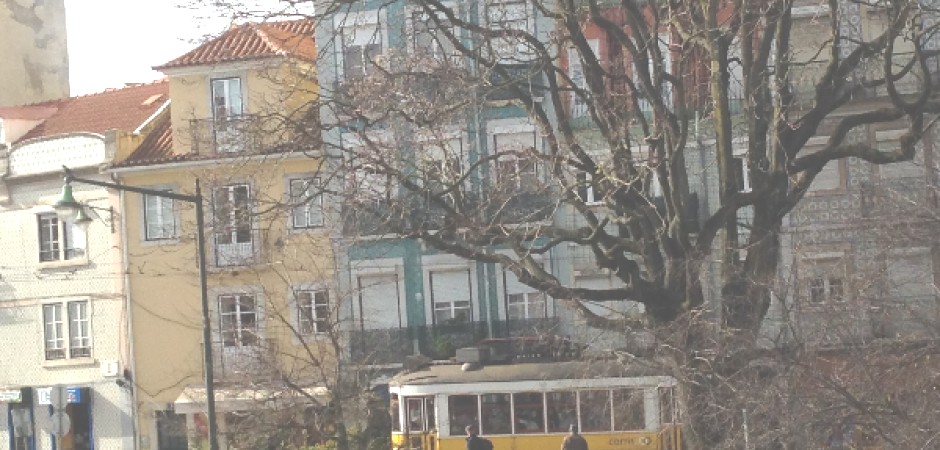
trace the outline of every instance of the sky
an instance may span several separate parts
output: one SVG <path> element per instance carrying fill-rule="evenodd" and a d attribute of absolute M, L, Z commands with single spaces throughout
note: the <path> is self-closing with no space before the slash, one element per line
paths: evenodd
<path fill-rule="evenodd" d="M 83 95 L 123 86 L 127 83 L 154 81 L 163 75 L 150 68 L 167 62 L 196 47 L 205 36 L 217 35 L 226 29 L 232 21 L 231 13 L 210 7 L 194 5 L 199 0 L 65 0 L 71 89 L 71 95 Z M 239 9 L 250 11 L 276 10 L 278 0 L 238 0 L 252 3 L 251 7 Z M 213 1 L 202 0 L 207 4 Z"/>

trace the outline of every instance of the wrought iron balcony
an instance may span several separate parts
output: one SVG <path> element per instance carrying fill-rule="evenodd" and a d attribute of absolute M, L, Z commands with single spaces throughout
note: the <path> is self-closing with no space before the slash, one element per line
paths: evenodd
<path fill-rule="evenodd" d="M 192 153 L 202 155 L 217 155 L 222 156 L 247 153 L 256 153 L 262 148 L 261 139 L 264 134 L 259 118 L 252 115 L 240 115 L 217 119 L 195 119 L 190 121 L 191 141 Z"/>
<path fill-rule="evenodd" d="M 365 330 L 350 331 L 348 359 L 353 363 L 377 365 L 402 363 L 407 356 L 418 354 L 437 360 L 452 358 L 458 348 L 476 345 L 481 342 L 490 339 L 529 337 L 536 339 L 554 336 L 559 325 L 559 319 L 553 318 L 507 320 L 491 322 L 469 322 L 446 324 L 415 326 L 404 328 Z"/>

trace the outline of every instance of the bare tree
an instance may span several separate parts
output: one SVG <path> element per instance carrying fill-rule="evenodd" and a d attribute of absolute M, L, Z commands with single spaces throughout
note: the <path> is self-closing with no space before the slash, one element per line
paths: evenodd
<path fill-rule="evenodd" d="M 349 236 L 375 235 L 418 239 L 439 251 L 507 268 L 522 282 L 565 302 L 593 326 L 621 330 L 626 326 L 664 328 L 679 370 L 689 374 L 686 395 L 692 441 L 705 449 L 729 443 L 740 412 L 714 405 L 720 382 L 745 369 L 765 351 L 754 346 L 781 282 L 783 224 L 827 166 L 851 159 L 880 166 L 913 159 L 940 106 L 935 98 L 936 64 L 934 26 L 938 12 L 923 2 L 834 0 L 823 3 L 767 0 L 762 2 L 527 1 L 517 10 L 508 2 L 481 2 L 459 7 L 438 0 L 415 0 L 407 4 L 317 1 L 320 91 L 319 116 L 291 126 L 322 143 L 331 159 L 325 191 L 343 204 L 343 232 Z M 617 287 L 589 290 L 545 268 L 542 257 L 569 257 L 579 251 L 618 280 Z M 482 124 L 493 110 L 527 119 L 535 131 L 530 139 L 517 134 L 494 139 Z M 624 301 L 642 305 L 643 316 L 611 319 L 593 313 L 583 301 Z M 345 36 L 341 30 L 367 9 L 378 9 L 385 22 L 368 36 Z M 864 137 L 885 123 L 902 130 L 890 147 L 879 146 Z M 404 48 L 384 47 L 385 36 L 395 36 Z"/>

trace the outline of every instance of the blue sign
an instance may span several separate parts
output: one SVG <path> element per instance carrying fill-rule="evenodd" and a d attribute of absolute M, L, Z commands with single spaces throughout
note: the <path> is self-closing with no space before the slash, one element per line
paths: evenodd
<path fill-rule="evenodd" d="M 67 393 L 66 397 L 67 399 L 67 403 L 82 403 L 82 392 L 81 388 L 75 387 L 67 388 Z"/>

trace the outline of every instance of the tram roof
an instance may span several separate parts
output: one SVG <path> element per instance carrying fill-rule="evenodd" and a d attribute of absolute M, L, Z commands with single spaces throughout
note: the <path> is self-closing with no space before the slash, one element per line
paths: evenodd
<path fill-rule="evenodd" d="M 579 380 L 599 378 L 620 378 L 662 376 L 664 371 L 658 370 L 651 364 L 642 362 L 626 364 L 616 361 L 579 361 L 528 363 L 485 365 L 475 370 L 463 371 L 460 364 L 432 365 L 416 371 L 395 375 L 389 384 L 393 386 L 479 383 L 494 382 L 556 380 Z"/>

